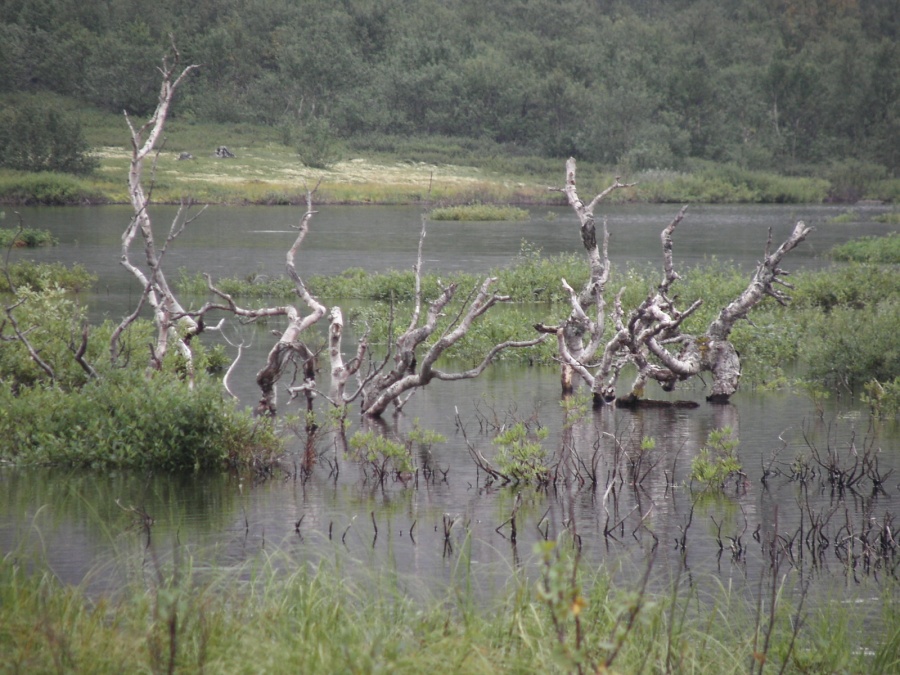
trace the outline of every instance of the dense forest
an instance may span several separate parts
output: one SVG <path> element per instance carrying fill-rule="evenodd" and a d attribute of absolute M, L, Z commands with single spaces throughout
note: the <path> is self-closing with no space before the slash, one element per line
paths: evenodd
<path fill-rule="evenodd" d="M 175 113 L 183 119 L 275 125 L 311 125 L 342 138 L 368 138 L 374 148 L 382 137 L 442 135 L 486 141 L 506 152 L 575 157 L 625 169 L 684 169 L 703 159 L 795 175 L 839 163 L 881 177 L 895 176 L 900 158 L 900 2 L 879 0 L 192 0 L 0 0 L 0 97 L 51 91 L 113 110 L 145 115 L 155 106 L 159 80 L 157 65 L 173 37 L 186 62 L 203 64 L 180 94 Z"/>

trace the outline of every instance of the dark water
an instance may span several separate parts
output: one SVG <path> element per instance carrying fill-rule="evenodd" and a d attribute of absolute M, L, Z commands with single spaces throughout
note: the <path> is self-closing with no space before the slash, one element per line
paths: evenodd
<path fill-rule="evenodd" d="M 0 471 L 0 553 L 44 559 L 63 580 L 99 588 L 113 587 L 123 579 L 122 561 L 147 549 L 138 514 L 152 515 L 151 543 L 161 551 L 189 550 L 197 567 L 229 568 L 278 550 L 297 563 L 341 559 L 348 570 L 386 569 L 415 585 L 440 586 L 464 577 L 487 597 L 502 591 L 517 568 L 534 569 L 533 544 L 567 529 L 578 534 L 588 567 L 605 564 L 625 578 L 636 577 L 651 560 L 661 579 L 677 573 L 755 588 L 768 560 L 765 543 L 779 535 L 793 546 L 782 570 L 814 583 L 815 593 L 850 600 L 878 596 L 880 580 L 895 573 L 894 562 L 862 546 L 877 533 L 870 527 L 893 516 L 900 493 L 900 433 L 894 424 L 871 425 L 866 410 L 835 395 L 819 411 L 806 396 L 740 391 L 729 406 L 706 405 L 701 384 L 678 392 L 678 398 L 699 401 L 699 408 L 593 412 L 566 431 L 556 370 L 498 365 L 473 381 L 434 384 L 414 396 L 400 418 L 387 420 L 388 433 L 403 436 L 416 424 L 442 433 L 447 441 L 416 452 L 418 479 L 379 483 L 366 468 L 342 455 L 328 436 L 318 446 L 322 455 L 311 474 L 299 472 L 303 441 L 298 435 L 281 471 L 263 481 L 224 475 L 178 477 L 33 469 Z M 871 222 L 872 212 L 859 209 L 860 223 L 833 225 L 827 221 L 844 210 L 826 206 L 693 207 L 675 235 L 675 259 L 692 265 L 716 258 L 751 268 L 761 256 L 770 226 L 777 242 L 800 218 L 817 229 L 784 263 L 788 269 L 822 266 L 821 254 L 837 242 L 890 229 Z M 281 272 L 298 208 L 217 208 L 208 210 L 177 242 L 166 258 L 167 268 L 209 272 L 215 277 Z M 417 208 L 323 207 L 297 260 L 303 274 L 333 273 L 351 266 L 377 270 L 412 266 L 421 216 Z M 22 209 L 25 226 L 52 230 L 61 246 L 13 254 L 45 261 L 79 262 L 100 276 L 99 292 L 86 299 L 94 316 L 121 317 L 138 297 L 134 282 L 118 264 L 120 235 L 130 213 L 123 207 L 93 209 Z M 576 221 L 563 209 L 535 209 L 529 223 L 430 224 L 425 254 L 428 269 L 484 272 L 509 261 L 525 238 L 549 254 L 580 249 Z M 576 480 L 542 491 L 488 485 L 471 460 L 466 439 L 490 458 L 497 452 L 491 441 L 497 427 L 521 420 L 537 421 L 551 431 L 543 445 L 550 456 L 575 452 L 597 480 Z M 668 206 L 621 206 L 608 210 L 613 263 L 641 263 L 659 260 L 659 233 L 678 209 Z M 734 428 L 747 481 L 729 487 L 724 497 L 700 497 L 685 486 L 691 462 L 714 428 Z M 833 451 L 847 467 L 869 450 L 887 479 L 877 492 L 864 480 L 852 490 L 834 491 L 812 456 L 814 447 L 821 459 Z M 253 378 L 271 344 L 267 329 L 231 326 L 229 337 L 251 344 L 232 380 L 239 397 L 250 404 L 256 394 Z M 822 555 L 797 543 L 810 535 L 810 518 L 826 518 L 829 546 Z M 819 471 L 804 483 L 786 478 L 798 455 Z M 162 208 L 153 214 L 160 234 L 175 210 Z M 521 492 L 515 542 L 507 521 Z M 656 446 L 641 456 L 640 442 L 652 437 Z M 764 467 L 783 473 L 762 482 Z"/>

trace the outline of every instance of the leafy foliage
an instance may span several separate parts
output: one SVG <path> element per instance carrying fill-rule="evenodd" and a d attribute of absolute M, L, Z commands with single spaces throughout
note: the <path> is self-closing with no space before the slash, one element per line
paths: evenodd
<path fill-rule="evenodd" d="M 887 264 L 900 264 L 900 233 L 894 232 L 878 237 L 874 236 L 855 239 L 832 248 L 829 254 L 834 260 Z"/>
<path fill-rule="evenodd" d="M 75 292 L 89 290 L 97 280 L 97 276 L 89 272 L 80 263 L 69 266 L 59 263 L 36 263 L 32 261 L 20 261 L 9 265 L 6 271 L 15 288 L 26 287 L 34 291 L 43 291 L 57 287 L 64 290 Z M 6 275 L 0 275 L 0 292 L 9 292 L 10 290 Z"/>
<path fill-rule="evenodd" d="M 98 164 L 97 160 L 88 155 L 89 149 L 78 120 L 55 108 L 30 100 L 19 106 L 0 112 L 0 166 L 21 171 L 38 172 L 55 172 L 79 174 L 91 173 Z"/>
<path fill-rule="evenodd" d="M 500 449 L 497 456 L 497 467 L 500 472 L 518 482 L 528 483 L 540 485 L 547 480 L 549 472 L 546 462 L 548 454 L 541 442 L 549 436 L 549 429 L 542 427 L 531 428 L 523 422 L 518 422 L 496 435 L 492 442 Z"/>
<path fill-rule="evenodd" d="M 203 379 L 191 391 L 177 375 L 161 373 L 147 379 L 132 371 L 119 371 L 89 382 L 72 392 L 58 385 L 21 388 L 15 393 L 9 384 L 0 385 L 0 431 L 5 439 L 1 456 L 14 463 L 99 467 L 152 468 L 167 471 L 186 471 L 217 468 L 227 465 L 245 466 L 253 453 L 268 455 L 280 445 L 269 422 L 251 420 L 248 414 L 235 411 L 231 403 L 224 400 L 218 383 Z"/>
<path fill-rule="evenodd" d="M 710 431 L 706 444 L 692 460 L 690 476 L 691 481 L 699 483 L 707 490 L 719 490 L 723 489 L 728 480 L 741 472 L 742 467 L 736 452 L 739 442 L 734 436 L 734 430 L 728 426 Z"/>
<path fill-rule="evenodd" d="M 270 422 L 254 421 L 223 398 L 220 384 L 205 375 L 202 369 L 222 368 L 225 353 L 219 348 L 207 350 L 198 341 L 194 344 L 198 374 L 193 388 L 183 379 L 178 355 L 168 357 L 163 370 L 150 375 L 145 372 L 146 348 L 154 329 L 150 322 L 134 322 L 120 341 L 120 360 L 115 366 L 109 361 L 108 347 L 114 324 L 86 327 L 85 310 L 56 282 L 60 267 L 29 264 L 10 271 L 16 285 L 15 302 L 5 305 L 13 319 L 0 323 L 3 340 L 0 361 L 0 457 L 13 463 L 82 466 L 150 467 L 168 471 L 200 470 L 230 465 L 243 467 L 271 463 L 282 446 Z M 74 357 L 83 346 L 83 359 L 95 369 L 89 373 Z M 51 371 L 36 362 L 29 345 Z M 80 279 L 76 269 L 69 281 Z M 88 277 L 81 269 L 81 284 Z"/>
<path fill-rule="evenodd" d="M 157 91 L 154 65 L 175 33 L 186 61 L 204 64 L 178 102 L 181 119 L 278 127 L 286 119 L 307 121 L 322 144 L 306 142 L 313 163 L 327 165 L 328 137 L 387 152 L 422 145 L 409 159 L 446 164 L 475 145 L 497 158 L 576 156 L 630 174 L 659 170 L 698 172 L 696 162 L 711 162 L 700 183 L 672 185 L 672 198 L 697 200 L 796 201 L 822 197 L 822 183 L 808 182 L 813 172 L 827 181 L 824 191 L 833 199 L 854 200 L 869 191 L 895 195 L 900 139 L 897 133 L 900 68 L 896 12 L 879 2 L 781 3 L 689 1 L 680 3 L 573 0 L 562 4 L 545 0 L 517 4 L 514 12 L 506 0 L 424 0 L 414 3 L 391 0 L 350 3 L 273 1 L 195 5 L 159 3 L 136 14 L 127 0 L 110 0 L 102 11 L 75 0 L 55 0 L 38 4 L 14 2 L 0 6 L 0 94 L 34 91 L 80 97 L 107 109 L 142 114 L 153 108 Z M 782 195 L 765 177 L 775 170 L 798 178 Z"/>
<path fill-rule="evenodd" d="M 12 247 L 15 248 L 34 248 L 42 246 L 54 245 L 57 243 L 54 237 L 46 230 L 38 230 L 30 228 L 25 228 L 20 230 L 4 229 L 0 229 L 0 248 L 4 249 Z"/>
<path fill-rule="evenodd" d="M 441 221 L 523 221 L 529 218 L 528 210 L 509 206 L 500 206 L 480 204 L 471 204 L 458 206 L 437 208 L 432 210 L 429 215 L 432 220 Z"/>

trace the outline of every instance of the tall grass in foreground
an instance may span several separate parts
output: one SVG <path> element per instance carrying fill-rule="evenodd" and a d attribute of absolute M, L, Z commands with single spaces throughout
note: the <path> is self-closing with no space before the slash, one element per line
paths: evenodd
<path fill-rule="evenodd" d="M 109 595 L 89 596 L 83 588 L 61 585 L 49 571 L 27 572 L 12 554 L 0 562 L 0 668 L 5 672 L 121 673 L 126 672 L 271 672 L 440 673 L 673 672 L 711 673 L 780 672 L 897 672 L 900 637 L 887 615 L 883 629 L 865 631 L 839 604 L 797 614 L 785 586 L 778 589 L 777 604 L 760 619 L 753 602 L 718 584 L 707 598 L 686 587 L 655 595 L 638 588 L 616 588 L 602 569 L 586 580 L 572 575 L 565 558 L 550 562 L 536 581 L 516 573 L 507 594 L 493 603 L 475 602 L 463 579 L 441 596 L 418 600 L 403 591 L 399 582 L 373 571 L 362 581 L 324 563 L 316 571 L 274 554 L 230 572 L 193 569 L 189 557 L 176 564 L 161 562 L 150 548 L 145 557 L 145 578 Z M 773 630 L 764 644 L 758 631 L 767 632 L 770 622 Z M 584 593 L 568 594 L 571 583 Z"/>

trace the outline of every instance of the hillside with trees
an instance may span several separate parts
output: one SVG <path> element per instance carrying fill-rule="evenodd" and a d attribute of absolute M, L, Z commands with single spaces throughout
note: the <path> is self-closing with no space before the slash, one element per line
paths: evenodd
<path fill-rule="evenodd" d="M 159 60 L 174 38 L 186 62 L 201 64 L 181 93 L 175 109 L 179 118 L 206 122 L 263 124 L 284 129 L 288 135 L 318 134 L 353 140 L 362 149 L 390 152 L 395 138 L 441 136 L 483 141 L 496 152 L 577 158 L 627 172 L 654 169 L 694 170 L 709 162 L 792 175 L 815 175 L 831 177 L 840 198 L 854 198 L 854 184 L 895 177 L 900 157 L 900 12 L 896 3 L 873 0 L 320 0 L 232 0 L 138 3 L 131 0 L 2 0 L 0 12 L 0 103 L 21 94 L 53 92 L 113 111 L 144 115 L 156 106 Z"/>

